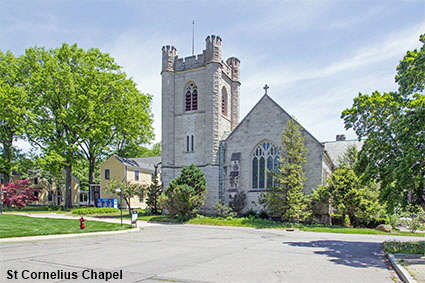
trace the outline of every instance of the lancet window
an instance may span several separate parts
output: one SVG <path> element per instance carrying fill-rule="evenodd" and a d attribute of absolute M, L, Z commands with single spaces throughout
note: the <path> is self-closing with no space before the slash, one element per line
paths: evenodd
<path fill-rule="evenodd" d="M 276 172 L 278 168 L 279 164 L 279 151 L 277 147 L 270 142 L 264 141 L 257 146 L 254 150 L 252 154 L 252 189 L 261 189 L 272 188 L 274 185 L 274 180 L 272 172 Z"/>
<path fill-rule="evenodd" d="M 185 111 L 189 111 L 198 110 L 198 89 L 197 87 L 193 82 L 186 87 L 185 98 Z"/>

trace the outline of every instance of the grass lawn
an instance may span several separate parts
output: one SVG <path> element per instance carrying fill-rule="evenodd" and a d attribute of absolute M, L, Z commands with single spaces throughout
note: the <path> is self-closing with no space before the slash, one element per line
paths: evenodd
<path fill-rule="evenodd" d="M 299 224 L 275 222 L 267 219 L 253 218 L 230 218 L 199 216 L 188 220 L 184 220 L 177 218 L 164 215 L 154 216 L 138 216 L 139 220 L 155 222 L 183 223 L 192 224 L 227 226 L 250 227 L 259 229 L 266 228 L 282 229 L 291 228 L 299 228 L 300 230 L 314 232 L 340 233 L 353 234 L 366 234 L 385 235 L 410 236 L 425 237 L 425 233 L 415 233 L 396 231 L 389 233 L 378 231 L 374 229 L 362 228 L 352 228 L 336 226 L 310 225 L 303 225 Z"/>
<path fill-rule="evenodd" d="M 120 224 L 100 222 L 98 221 L 85 221 L 86 229 L 80 229 L 78 219 L 64 219 L 42 218 L 37 218 L 18 215 L 2 214 L 0 217 L 0 238 L 31 236 L 79 233 L 98 232 L 109 231 L 124 230 L 130 227 L 126 225 L 121 227 Z"/>

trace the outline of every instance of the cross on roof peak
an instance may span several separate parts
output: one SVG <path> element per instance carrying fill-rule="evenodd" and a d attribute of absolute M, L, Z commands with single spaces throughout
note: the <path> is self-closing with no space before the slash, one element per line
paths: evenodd
<path fill-rule="evenodd" d="M 267 89 L 268 91 L 269 87 L 266 83 L 265 86 L 262 88 L 265 90 L 265 94 L 267 94 Z"/>

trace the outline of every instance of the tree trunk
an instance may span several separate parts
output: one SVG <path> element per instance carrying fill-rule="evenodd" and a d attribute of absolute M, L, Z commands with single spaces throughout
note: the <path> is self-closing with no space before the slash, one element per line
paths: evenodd
<path fill-rule="evenodd" d="M 88 159 L 89 163 L 89 170 L 88 175 L 89 173 L 88 178 L 89 184 L 94 184 L 95 176 L 95 164 L 96 162 L 94 158 L 90 158 Z"/>
<path fill-rule="evenodd" d="M 0 173 L 3 177 L 4 181 L 4 184 L 8 184 L 10 182 L 12 173 L 11 171 L 12 165 L 11 167 L 12 159 L 12 152 L 13 148 L 12 144 L 13 140 L 13 136 L 8 136 L 8 137 L 2 140 L 3 150 L 3 154 L 5 161 L 3 165 L 3 169 Z"/>
<path fill-rule="evenodd" d="M 131 215 L 131 202 L 130 204 L 131 200 L 129 196 L 128 198 L 124 198 L 127 205 L 127 207 L 130 217 Z"/>
<path fill-rule="evenodd" d="M 65 175 L 66 173 L 65 180 L 65 207 L 68 208 L 72 208 L 72 165 L 67 165 L 65 168 Z"/>

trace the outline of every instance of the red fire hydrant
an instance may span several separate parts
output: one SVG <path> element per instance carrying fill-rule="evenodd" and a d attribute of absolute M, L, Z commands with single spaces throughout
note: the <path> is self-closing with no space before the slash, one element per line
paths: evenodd
<path fill-rule="evenodd" d="M 80 224 L 80 229 L 84 229 L 85 228 L 85 224 L 84 221 L 85 221 L 84 217 L 81 216 L 80 220 L 79 218 Z"/>

